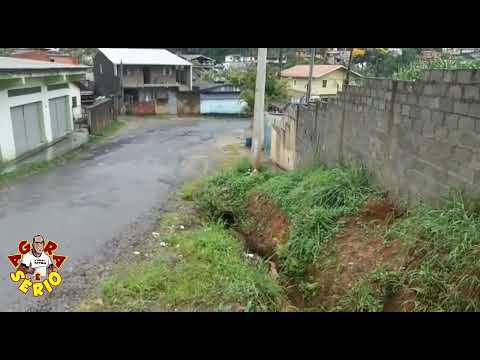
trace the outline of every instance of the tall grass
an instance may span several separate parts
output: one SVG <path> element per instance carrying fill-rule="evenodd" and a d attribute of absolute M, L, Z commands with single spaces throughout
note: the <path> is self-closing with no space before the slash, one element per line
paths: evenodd
<path fill-rule="evenodd" d="M 412 311 L 480 311 L 480 207 L 476 203 L 468 202 L 460 192 L 452 192 L 444 207 L 437 208 L 421 205 L 411 210 L 384 233 L 386 242 L 400 240 L 407 261 L 401 269 L 378 268 L 371 273 L 364 274 L 364 278 L 339 297 L 335 309 L 342 311 L 382 311 L 386 299 L 395 295 L 402 299 L 408 299 Z M 326 241 L 333 238 L 341 226 L 337 221 L 339 217 L 356 212 L 361 204 L 372 194 L 365 171 L 346 168 L 328 169 L 324 167 L 287 173 L 272 173 L 265 171 L 255 176 L 250 176 L 248 166 L 244 164 L 209 179 L 206 185 L 194 193 L 193 198 L 205 212 L 212 216 L 227 208 L 233 211 L 238 218 L 248 219 L 247 206 L 251 194 L 262 194 L 283 210 L 290 223 L 289 240 L 277 249 L 282 272 L 292 277 L 301 277 L 309 267 L 318 260 Z M 255 218 L 252 223 L 245 222 L 240 226 L 255 226 Z"/>
<path fill-rule="evenodd" d="M 423 205 L 415 209 L 407 218 L 390 229 L 387 234 L 387 239 L 400 238 L 405 242 L 407 249 L 411 255 L 412 264 L 408 270 L 405 286 L 416 294 L 416 311 L 480 311 L 480 218 L 478 208 L 466 201 L 464 196 L 459 192 L 452 192 L 445 207 L 436 209 Z"/>
<path fill-rule="evenodd" d="M 221 212 L 227 210 L 232 211 L 240 222 L 240 226 L 255 226 L 255 219 L 249 218 L 246 210 L 250 194 L 259 193 L 264 195 L 284 211 L 291 225 L 289 238 L 286 244 L 278 249 L 280 257 L 282 270 L 291 275 L 300 275 L 304 273 L 308 266 L 315 262 L 325 241 L 332 237 L 338 231 L 338 226 L 335 221 L 339 216 L 354 212 L 367 197 L 370 192 L 365 171 L 347 168 L 337 169 L 328 169 L 324 167 L 309 169 L 287 173 L 272 173 L 265 170 L 254 176 L 250 176 L 247 164 L 241 163 L 236 168 L 225 171 L 211 178 L 202 189 L 192 196 L 201 210 L 210 217 L 215 218 Z"/>
<path fill-rule="evenodd" d="M 264 262 L 255 263 L 244 256 L 241 244 L 219 225 L 213 224 L 199 229 L 170 236 L 167 241 L 170 246 L 176 248 L 182 256 L 176 263 L 170 264 L 161 257 L 157 257 L 152 261 L 129 266 L 125 271 L 118 273 L 103 285 L 103 293 L 104 303 L 109 307 L 117 310 L 136 311 L 148 310 L 150 306 L 160 303 L 182 308 L 216 310 L 226 308 L 235 303 L 239 303 L 251 311 L 279 310 L 280 303 L 284 292 L 269 274 Z"/>
<path fill-rule="evenodd" d="M 317 259 L 325 242 L 334 236 L 340 227 L 336 221 L 340 216 L 355 212 L 360 204 L 365 201 L 370 191 L 365 171 L 346 168 L 329 169 L 321 168 L 301 173 L 295 186 L 275 187 L 270 185 L 271 179 L 255 190 L 266 194 L 282 209 L 286 212 L 292 226 L 289 238 L 286 244 L 279 248 L 282 270 L 291 275 L 303 275 L 308 266 L 313 264 Z M 287 184 L 293 184 L 292 176 L 284 178 Z M 281 188 L 286 189 L 283 193 L 277 190 Z M 283 179 L 276 179 L 277 184 Z"/>

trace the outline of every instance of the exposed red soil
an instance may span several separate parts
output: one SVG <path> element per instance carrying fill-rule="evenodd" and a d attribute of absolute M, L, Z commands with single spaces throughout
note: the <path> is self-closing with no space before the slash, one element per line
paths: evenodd
<path fill-rule="evenodd" d="M 264 257 L 270 257 L 274 255 L 276 246 L 287 241 L 290 226 L 287 218 L 283 211 L 276 207 L 274 203 L 262 194 L 257 193 L 251 195 L 248 202 L 248 214 L 255 219 L 255 226 L 247 231 L 246 236 L 247 247 L 252 251 Z"/>
<path fill-rule="evenodd" d="M 385 231 L 397 218 L 402 216 L 404 212 L 396 208 L 389 199 L 371 199 L 364 204 L 357 216 L 346 217 L 338 220 L 345 225 L 334 240 L 330 242 L 317 262 L 322 266 L 309 269 L 307 278 L 309 283 L 316 283 L 317 287 L 314 296 L 305 300 L 298 289 L 292 288 L 288 291 L 291 302 L 300 309 L 314 308 L 319 309 L 328 309 L 333 307 L 341 296 L 381 265 L 387 266 L 390 270 L 400 270 L 402 266 L 408 265 L 406 259 L 415 254 L 403 254 L 400 241 L 396 240 L 386 244 L 384 237 Z M 285 213 L 263 194 L 255 193 L 248 200 L 248 214 L 255 219 L 255 226 L 247 231 L 245 235 L 247 246 L 250 250 L 266 258 L 270 257 L 275 262 L 275 248 L 288 240 L 290 225 Z M 414 296 L 410 294 L 396 294 L 385 300 L 384 311 L 388 312 L 403 311 L 411 311 L 413 306 L 409 303 L 402 305 L 408 300 L 414 300 Z"/>
<path fill-rule="evenodd" d="M 330 308 L 334 306 L 339 297 L 354 286 L 366 275 L 372 272 L 382 264 L 393 270 L 398 270 L 405 264 L 405 257 L 401 252 L 401 244 L 397 239 L 385 245 L 383 235 L 395 218 L 403 214 L 388 200 L 369 200 L 362 208 L 358 216 L 340 219 L 344 224 L 342 231 L 338 234 L 335 240 L 331 241 L 318 264 L 330 264 L 321 268 L 312 269 L 310 275 L 311 281 L 318 282 L 318 289 L 314 298 L 309 299 L 307 306 Z M 401 309 L 401 305 L 406 299 L 404 295 L 399 295 L 386 300 L 385 311 L 409 311 L 405 308 Z M 332 252 L 336 255 L 331 256 Z"/>
<path fill-rule="evenodd" d="M 372 220 L 380 220 L 384 221 L 388 224 L 396 218 L 400 217 L 404 214 L 404 210 L 397 209 L 394 204 L 390 200 L 386 199 L 371 199 L 366 202 L 362 208 L 361 213 L 366 221 L 369 217 Z"/>

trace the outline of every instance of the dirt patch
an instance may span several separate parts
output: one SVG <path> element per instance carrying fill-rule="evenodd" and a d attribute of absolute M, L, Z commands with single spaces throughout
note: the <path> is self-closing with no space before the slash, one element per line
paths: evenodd
<path fill-rule="evenodd" d="M 270 257 L 274 256 L 276 246 L 287 241 L 289 232 L 289 222 L 284 212 L 280 209 L 270 200 L 263 194 L 256 193 L 251 195 L 248 201 L 248 214 L 256 220 L 254 226 L 246 231 L 246 244 L 249 249 L 263 257 Z"/>
<path fill-rule="evenodd" d="M 397 210 L 389 200 L 369 200 L 362 208 L 357 216 L 343 218 L 338 221 L 343 224 L 343 228 L 334 240 L 330 241 L 318 262 L 316 267 L 310 271 L 309 281 L 317 284 L 317 290 L 314 296 L 308 300 L 306 306 L 311 306 L 325 308 L 332 308 L 338 299 L 367 275 L 376 270 L 379 266 L 384 265 L 393 270 L 398 270 L 405 264 L 405 258 L 402 254 L 401 243 L 397 240 L 385 244 L 384 237 L 385 231 L 402 212 Z M 393 311 L 399 308 L 404 299 L 392 298 L 389 302 L 386 310 Z"/>
<path fill-rule="evenodd" d="M 388 224 L 394 219 L 399 217 L 403 215 L 404 211 L 396 208 L 394 204 L 390 200 L 386 199 L 371 199 L 363 205 L 361 212 L 365 219 L 370 218 L 373 220 L 380 220 L 384 221 Z"/>
<path fill-rule="evenodd" d="M 384 312 L 410 312 L 414 311 L 415 305 L 414 307 L 415 295 L 412 293 L 397 293 L 390 297 L 385 300 L 384 307 Z"/>

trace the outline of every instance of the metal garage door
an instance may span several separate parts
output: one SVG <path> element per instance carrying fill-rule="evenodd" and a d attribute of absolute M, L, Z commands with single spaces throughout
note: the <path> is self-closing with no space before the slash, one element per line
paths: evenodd
<path fill-rule="evenodd" d="M 217 96 L 206 95 L 202 94 L 200 101 L 200 110 L 201 114 L 241 114 L 244 109 L 246 104 L 238 97 L 237 98 Z"/>
<path fill-rule="evenodd" d="M 49 100 L 49 105 L 51 121 L 52 132 L 52 136 L 54 140 L 59 138 L 65 135 L 69 129 L 69 125 L 70 115 L 68 111 L 68 96 L 64 96 L 62 97 L 54 98 Z"/>
<path fill-rule="evenodd" d="M 42 109 L 41 102 L 37 102 L 28 104 L 11 108 L 11 118 L 12 122 L 15 146 L 17 156 L 35 148 L 42 144 L 45 140 L 44 131 L 42 121 L 42 115 L 41 111 Z"/>

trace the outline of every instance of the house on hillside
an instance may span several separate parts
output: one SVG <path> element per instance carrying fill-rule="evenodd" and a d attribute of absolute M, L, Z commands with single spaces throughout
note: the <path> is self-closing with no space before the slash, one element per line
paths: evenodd
<path fill-rule="evenodd" d="M 434 50 L 423 50 L 419 55 L 419 59 L 422 61 L 426 62 L 439 59 L 442 57 L 442 53 L 439 52 Z"/>
<path fill-rule="evenodd" d="M 300 48 L 296 50 L 295 55 L 297 61 L 302 61 L 302 62 L 306 61 L 310 61 L 311 57 L 311 49 L 309 48 Z M 323 60 L 323 58 L 320 53 L 317 52 L 315 55 L 315 59 L 318 60 Z"/>
<path fill-rule="evenodd" d="M 188 61 L 192 64 L 193 68 L 192 81 L 194 82 L 199 81 L 204 73 L 215 69 L 216 60 L 206 56 L 198 54 L 193 55 L 187 54 L 179 54 L 179 56 Z"/>
<path fill-rule="evenodd" d="M 164 49 L 137 49 L 99 48 L 94 60 L 95 91 L 97 96 L 113 97 L 116 102 L 121 102 L 123 98 L 124 110 L 132 114 L 172 114 L 187 113 L 199 107 L 199 94 L 192 94 L 192 64 L 184 59 Z"/>
<path fill-rule="evenodd" d="M 334 65 L 348 65 L 348 61 L 350 56 L 350 48 L 328 48 L 326 52 L 326 60 L 327 64 Z"/>
<path fill-rule="evenodd" d="M 203 69 L 207 70 L 213 68 L 216 64 L 216 60 L 206 56 L 198 54 L 180 54 L 178 55 L 191 63 L 194 69 L 197 68 Z"/>
<path fill-rule="evenodd" d="M 247 69 L 250 66 L 256 63 L 256 58 L 252 56 L 243 56 L 235 54 L 231 55 L 229 55 L 225 56 L 225 61 L 223 65 L 224 69 L 227 70 L 231 69 L 240 70 L 242 71 Z"/>
<path fill-rule="evenodd" d="M 311 93 L 312 97 L 330 97 L 335 96 L 342 91 L 345 80 L 348 72 L 347 68 L 341 65 L 314 65 L 313 70 L 312 88 Z M 289 94 L 294 102 L 295 102 L 306 95 L 310 71 L 310 65 L 297 65 L 281 72 L 281 77 L 288 81 Z M 350 79 L 353 80 L 360 77 L 361 75 L 351 71 Z"/>
<path fill-rule="evenodd" d="M 442 48 L 442 54 L 446 56 L 447 57 L 465 59 L 479 59 L 480 57 L 480 49 L 478 48 Z"/>
<path fill-rule="evenodd" d="M 0 57 L 0 163 L 12 160 L 49 145 L 61 139 L 74 129 L 74 120 L 81 117 L 80 90 L 74 83 L 85 78 L 87 66 L 63 64 L 49 62 L 8 57 Z"/>

